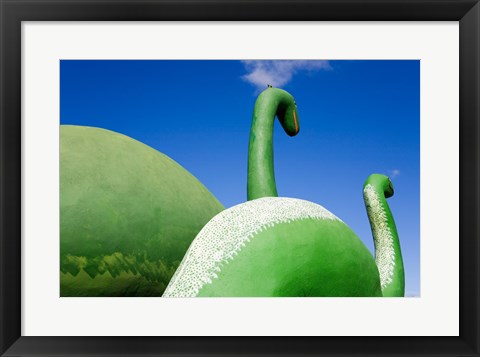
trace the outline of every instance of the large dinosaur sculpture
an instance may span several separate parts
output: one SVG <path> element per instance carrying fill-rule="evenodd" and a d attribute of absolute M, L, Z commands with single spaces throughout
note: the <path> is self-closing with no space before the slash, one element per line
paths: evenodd
<path fill-rule="evenodd" d="M 194 237 L 209 220 L 224 208 L 204 185 L 180 165 L 165 155 L 148 146 L 119 133 L 92 127 L 61 125 L 60 133 L 60 296 L 161 296 Z"/>
<path fill-rule="evenodd" d="M 394 222 L 385 199 L 394 193 L 390 180 L 384 175 L 371 175 L 365 184 L 364 195 L 376 247 L 376 263 L 370 252 L 350 228 L 338 218 L 320 205 L 300 199 L 277 197 L 273 167 L 273 153 L 272 134 L 275 115 L 288 135 L 295 135 L 300 130 L 296 104 L 292 96 L 283 90 L 270 87 L 259 95 L 254 109 L 249 148 L 248 177 L 248 202 L 230 208 L 216 215 L 197 235 L 163 295 L 169 297 L 215 296 L 403 296 L 404 285 L 403 264 Z"/>

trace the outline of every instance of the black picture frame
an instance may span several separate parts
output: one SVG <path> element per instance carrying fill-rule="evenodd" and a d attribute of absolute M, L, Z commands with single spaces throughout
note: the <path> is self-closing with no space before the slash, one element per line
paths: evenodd
<path fill-rule="evenodd" d="M 1 311 L 0 352 L 2 356 L 138 355 L 189 356 L 225 355 L 229 356 L 302 355 L 369 356 L 373 355 L 396 356 L 479 356 L 479 223 L 479 102 L 480 6 L 477 0 L 220 0 L 23 0 L 0 0 L 1 31 L 0 88 L 0 261 Z M 459 21 L 460 35 L 460 251 L 460 337 L 29 337 L 21 336 L 21 179 L 21 21 L 150 21 L 154 20 L 213 21 L 410 21 Z"/>

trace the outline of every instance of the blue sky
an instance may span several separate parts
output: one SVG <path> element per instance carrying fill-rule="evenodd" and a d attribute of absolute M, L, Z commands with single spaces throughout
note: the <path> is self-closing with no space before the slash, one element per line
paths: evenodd
<path fill-rule="evenodd" d="M 302 198 L 324 206 L 349 225 L 373 253 L 373 243 L 362 195 L 363 182 L 372 173 L 389 174 L 395 188 L 395 194 L 389 201 L 400 237 L 406 272 L 406 296 L 420 295 L 420 245 L 419 229 L 420 219 L 420 61 L 414 61 L 171 61 L 86 61 L 64 60 L 60 62 L 61 79 L 60 123 L 101 127 L 128 135 L 168 155 L 194 175 L 227 207 L 246 201 L 247 152 L 253 107 L 257 95 L 268 83 L 289 91 L 296 99 L 300 120 L 300 134 L 289 138 L 276 121 L 274 133 L 275 172 L 279 196 Z"/>

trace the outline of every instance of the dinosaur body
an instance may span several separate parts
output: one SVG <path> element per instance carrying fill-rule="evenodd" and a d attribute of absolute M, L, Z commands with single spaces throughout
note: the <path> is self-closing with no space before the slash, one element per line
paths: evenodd
<path fill-rule="evenodd" d="M 316 204 L 298 199 L 279 197 L 265 197 L 246 202 L 223 211 L 211 220 L 195 239 L 166 291 L 164 296 L 180 296 L 184 297 L 201 296 L 242 296 L 246 297 L 305 296 L 381 296 L 378 271 L 372 256 L 366 247 L 344 223 L 324 208 Z"/>
<path fill-rule="evenodd" d="M 224 208 L 216 198 L 193 176 L 173 160 L 148 146 L 121 134 L 98 128 L 61 125 L 60 133 L 60 296 L 161 296 L 191 242 L 204 225 Z"/>

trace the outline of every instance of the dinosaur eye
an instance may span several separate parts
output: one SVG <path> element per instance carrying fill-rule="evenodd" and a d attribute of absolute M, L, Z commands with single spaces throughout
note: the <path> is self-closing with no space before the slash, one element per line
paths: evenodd
<path fill-rule="evenodd" d="M 389 188 L 392 192 L 393 190 L 393 185 L 390 179 L 388 182 L 389 186 Z"/>

